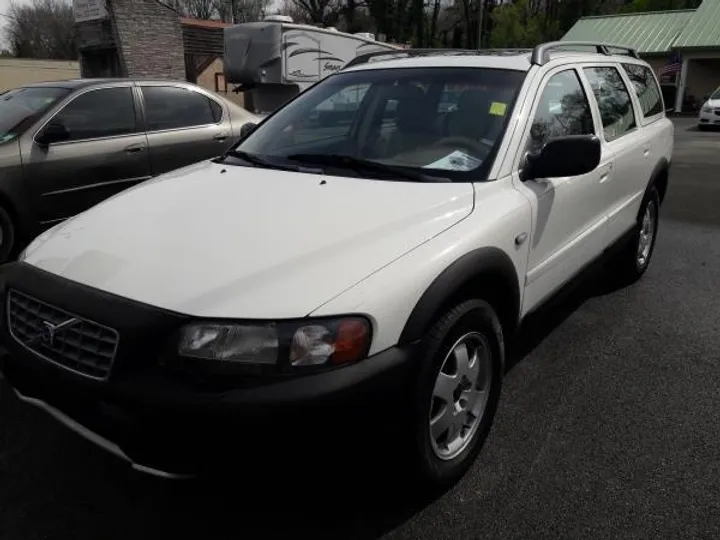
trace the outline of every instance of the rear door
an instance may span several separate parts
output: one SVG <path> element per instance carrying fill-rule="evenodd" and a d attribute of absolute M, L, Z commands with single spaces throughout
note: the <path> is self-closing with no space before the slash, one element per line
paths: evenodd
<path fill-rule="evenodd" d="M 642 119 L 632 98 L 626 81 L 618 65 L 583 66 L 583 72 L 591 88 L 602 123 L 601 136 L 604 144 L 615 156 L 613 173 L 607 177 L 605 199 L 608 221 L 608 242 L 614 242 L 634 224 L 643 189 L 649 179 L 650 173 L 648 169 L 650 149 L 645 130 L 641 125 Z"/>
<path fill-rule="evenodd" d="M 233 140 L 229 112 L 222 101 L 199 89 L 168 83 L 166 84 L 141 84 L 140 89 L 143 101 L 143 108 L 149 146 L 152 175 L 158 175 L 188 165 L 221 155 L 229 148 Z"/>
<path fill-rule="evenodd" d="M 79 213 L 122 190 L 150 177 L 150 166 L 146 136 L 140 128 L 132 82 L 82 90 L 77 93 L 33 133 L 22 141 L 23 171 L 38 220 L 45 226 Z M 36 140 L 50 124 L 59 124 L 67 130 L 68 139 L 46 145 L 37 144 Z"/>

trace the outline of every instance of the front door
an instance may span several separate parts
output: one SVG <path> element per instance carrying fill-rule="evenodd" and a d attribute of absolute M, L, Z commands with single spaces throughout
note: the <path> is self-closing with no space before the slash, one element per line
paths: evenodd
<path fill-rule="evenodd" d="M 232 129 L 228 111 L 220 102 L 201 92 L 184 86 L 168 85 L 143 85 L 141 89 L 144 105 L 152 171 L 155 176 L 188 165 L 221 155 L 233 144 Z"/>
<path fill-rule="evenodd" d="M 530 201 L 533 213 L 533 228 L 530 240 L 523 313 L 530 311 L 569 280 L 584 266 L 603 251 L 606 238 L 606 182 L 612 173 L 613 155 L 607 147 L 603 147 L 600 166 L 588 174 L 571 177 L 539 179 L 522 182 L 518 171 L 514 180 L 518 188 Z M 521 154 L 518 158 L 518 169 L 522 167 L 524 156 L 529 152 L 538 152 L 550 138 L 559 136 L 597 134 L 596 124 L 586 90 L 576 69 L 564 67 L 549 72 L 545 77 L 531 114 L 533 121 L 524 136 Z"/>
<path fill-rule="evenodd" d="M 24 175 L 38 220 L 43 227 L 79 213 L 127 187 L 150 177 L 150 167 L 146 136 L 138 127 L 133 89 L 131 84 L 93 89 L 79 93 L 36 130 L 29 132 L 21 143 Z M 65 130 L 65 139 L 43 144 L 37 143 L 51 126 Z"/>

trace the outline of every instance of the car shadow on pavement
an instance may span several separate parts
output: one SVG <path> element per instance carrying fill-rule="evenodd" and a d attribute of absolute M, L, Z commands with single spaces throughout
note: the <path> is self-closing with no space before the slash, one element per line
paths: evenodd
<path fill-rule="evenodd" d="M 512 346 L 508 353 L 506 363 L 506 373 L 522 361 L 590 298 L 598 297 L 613 293 L 627 286 L 615 273 L 611 263 L 606 260 L 592 266 L 574 279 L 563 290 L 535 312 L 528 315 L 520 328 Z"/>

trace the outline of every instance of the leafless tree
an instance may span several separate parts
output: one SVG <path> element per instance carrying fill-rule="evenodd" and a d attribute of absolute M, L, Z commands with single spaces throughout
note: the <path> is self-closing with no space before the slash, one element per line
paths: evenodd
<path fill-rule="evenodd" d="M 297 11 L 302 12 L 305 19 L 312 23 L 321 24 L 324 26 L 332 26 L 336 25 L 345 7 L 341 0 L 289 0 L 289 4 L 293 5 Z"/>
<path fill-rule="evenodd" d="M 179 7 L 183 14 L 189 17 L 204 20 L 213 18 L 217 14 L 216 5 L 216 0 L 180 0 Z"/>
<path fill-rule="evenodd" d="M 234 12 L 234 22 L 238 23 L 260 21 L 265 15 L 268 8 L 273 0 L 216 0 L 215 6 L 220 19 L 226 22 L 233 22 L 233 10 Z"/>
<path fill-rule="evenodd" d="M 62 0 L 32 0 L 31 4 L 19 4 L 11 2 L 4 28 L 6 37 L 13 56 L 28 58 L 77 60 L 77 50 L 74 38 L 74 20 L 72 8 L 69 2 Z"/>

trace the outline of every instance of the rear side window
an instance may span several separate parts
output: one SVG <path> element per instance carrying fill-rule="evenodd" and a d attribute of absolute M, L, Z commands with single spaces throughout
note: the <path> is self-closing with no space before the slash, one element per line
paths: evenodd
<path fill-rule="evenodd" d="M 531 128 L 527 151 L 533 153 L 538 152 L 549 139 L 556 137 L 572 135 L 590 135 L 595 133 L 591 109 L 586 95 L 575 70 L 570 69 L 556 74 L 551 77 L 542 92 Z"/>
<path fill-rule="evenodd" d="M 601 115 L 605 140 L 610 141 L 617 139 L 637 127 L 631 99 L 628 90 L 623 81 L 618 70 L 613 67 L 584 68 L 586 75 L 589 81 L 598 104 Z"/>
<path fill-rule="evenodd" d="M 218 123 L 222 117 L 222 108 L 217 102 L 198 92 L 186 88 L 165 86 L 142 87 L 145 104 L 145 112 L 149 131 L 185 128 Z"/>
<path fill-rule="evenodd" d="M 642 113 L 645 118 L 659 114 L 664 110 L 664 106 L 661 92 L 651 70 L 645 66 L 634 64 L 622 64 L 629 78 L 632 82 L 641 105 Z"/>
<path fill-rule="evenodd" d="M 68 140 L 72 141 L 124 135 L 136 132 L 135 108 L 132 87 L 118 87 L 93 90 L 80 95 L 66 106 L 52 119 L 51 123 L 59 124 L 65 127 L 69 134 Z"/>

